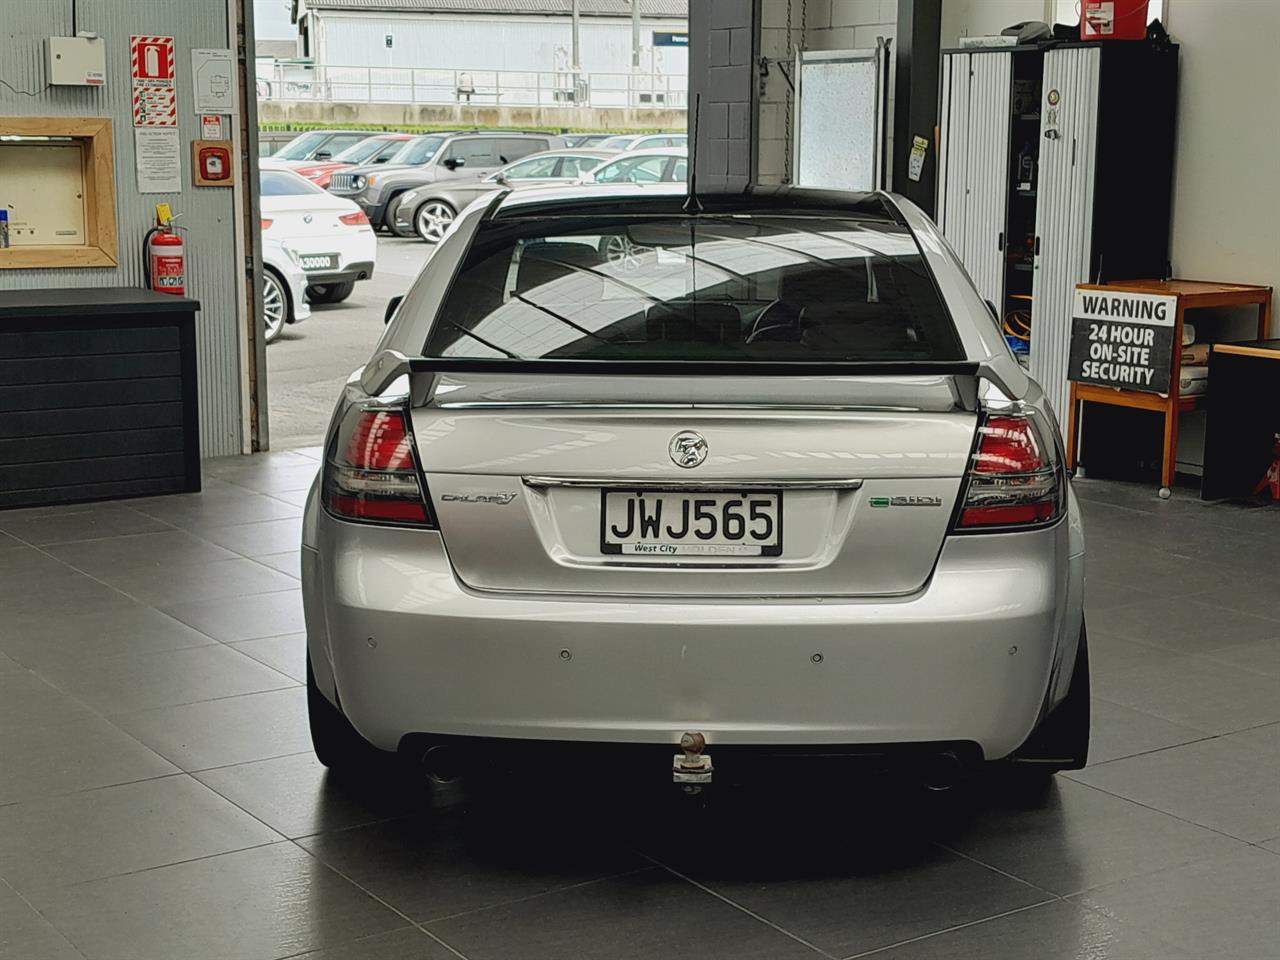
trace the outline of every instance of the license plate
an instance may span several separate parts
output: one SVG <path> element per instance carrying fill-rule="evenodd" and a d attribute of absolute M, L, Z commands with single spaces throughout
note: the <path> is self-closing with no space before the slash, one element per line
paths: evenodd
<path fill-rule="evenodd" d="M 313 254 L 299 256 L 300 265 L 304 271 L 325 270 L 332 270 L 338 265 L 338 254 Z"/>
<path fill-rule="evenodd" d="M 644 556 L 780 556 L 782 551 L 782 492 L 777 490 L 734 491 L 644 490 L 602 490 L 601 511 L 601 553 Z"/>

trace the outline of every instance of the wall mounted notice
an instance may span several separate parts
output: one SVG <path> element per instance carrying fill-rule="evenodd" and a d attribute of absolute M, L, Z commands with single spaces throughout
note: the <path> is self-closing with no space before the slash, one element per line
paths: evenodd
<path fill-rule="evenodd" d="M 1169 393 L 1177 304 L 1177 297 L 1148 294 L 1077 288 L 1075 292 L 1068 378 L 1073 381 L 1142 392 L 1165 394 Z"/>
<path fill-rule="evenodd" d="M 194 109 L 196 113 L 236 114 L 235 63 L 231 49 L 192 49 L 191 54 L 193 82 Z"/>
<path fill-rule="evenodd" d="M 173 36 L 131 36 L 131 70 L 134 126 L 177 126 L 176 80 Z"/>
<path fill-rule="evenodd" d="M 181 164 L 179 131 L 175 127 L 135 128 L 135 158 L 138 192 L 143 193 L 176 193 L 181 191 Z"/>

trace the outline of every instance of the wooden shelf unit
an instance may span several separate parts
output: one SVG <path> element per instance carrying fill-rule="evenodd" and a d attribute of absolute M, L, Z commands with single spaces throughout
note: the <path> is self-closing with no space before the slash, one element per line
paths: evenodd
<path fill-rule="evenodd" d="M 1270 286 L 1180 279 L 1118 281 L 1106 284 L 1081 284 L 1078 289 L 1171 296 L 1177 297 L 1173 343 L 1170 392 L 1166 395 L 1071 382 L 1067 437 L 1067 469 L 1074 469 L 1079 445 L 1082 403 L 1092 402 L 1162 413 L 1164 417 L 1161 475 L 1162 496 L 1172 486 L 1175 470 L 1180 416 L 1197 408 L 1204 395 L 1182 397 L 1180 393 L 1182 337 L 1186 312 L 1193 309 L 1254 305 L 1258 310 L 1257 332 L 1259 341 L 1270 336 L 1273 292 Z"/>

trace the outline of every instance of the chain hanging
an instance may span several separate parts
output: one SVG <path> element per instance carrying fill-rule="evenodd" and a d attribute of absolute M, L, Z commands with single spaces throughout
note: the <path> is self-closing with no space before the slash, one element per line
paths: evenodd
<path fill-rule="evenodd" d="M 783 183 L 791 183 L 792 129 L 793 93 L 790 83 L 784 94 L 784 132 Z M 793 51 L 792 38 L 792 0 L 787 0 L 786 5 L 786 56 L 791 56 Z"/>

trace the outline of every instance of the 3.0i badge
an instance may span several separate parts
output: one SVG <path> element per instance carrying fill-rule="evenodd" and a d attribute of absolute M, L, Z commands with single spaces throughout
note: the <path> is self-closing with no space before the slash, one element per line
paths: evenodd
<path fill-rule="evenodd" d="M 928 496 L 900 496 L 884 497 L 869 497 L 869 505 L 876 508 L 895 507 L 939 507 L 943 505 L 942 497 Z"/>

